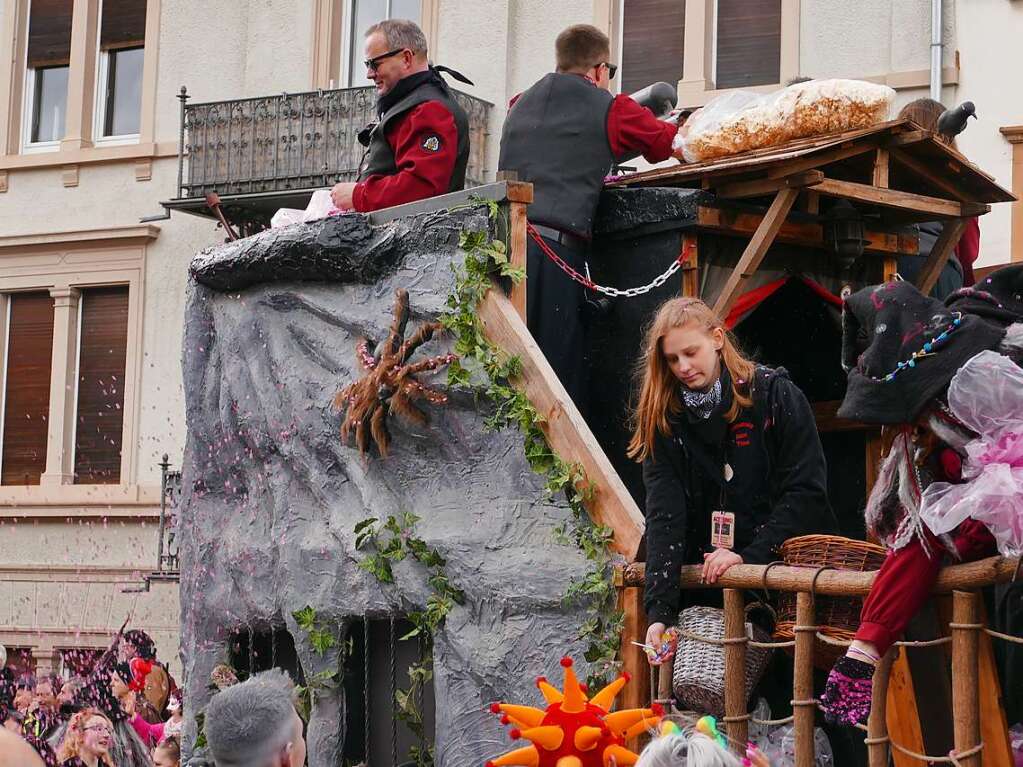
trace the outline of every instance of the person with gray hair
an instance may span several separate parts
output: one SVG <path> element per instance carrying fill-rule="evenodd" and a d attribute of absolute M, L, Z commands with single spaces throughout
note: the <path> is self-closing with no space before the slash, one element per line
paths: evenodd
<path fill-rule="evenodd" d="M 433 66 L 429 63 L 426 37 L 417 24 L 406 19 L 389 19 L 373 25 L 367 30 L 364 45 L 366 76 L 376 87 L 378 120 L 359 133 L 359 141 L 366 147 L 357 182 L 340 182 L 331 189 L 331 196 L 336 208 L 367 212 L 464 189 L 469 150 L 468 118 L 439 72 L 446 72 L 456 79 L 471 85 L 471 81 L 451 69 Z"/>
<path fill-rule="evenodd" d="M 210 755 L 217 767 L 304 767 L 306 755 L 306 746 L 303 735 L 303 724 L 294 706 L 294 684 L 280 668 L 256 674 L 243 683 L 232 686 L 215 695 L 205 709 L 205 731 Z"/>

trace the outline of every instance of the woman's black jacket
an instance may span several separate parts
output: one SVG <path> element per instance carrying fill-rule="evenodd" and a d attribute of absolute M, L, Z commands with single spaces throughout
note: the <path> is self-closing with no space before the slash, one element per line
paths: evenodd
<path fill-rule="evenodd" d="M 731 383 L 726 369 L 722 374 L 722 401 L 709 418 L 701 420 L 686 411 L 669 420 L 672 435 L 656 434 L 653 453 L 642 463 L 646 495 L 646 540 L 647 554 L 645 608 L 649 622 L 674 623 L 680 610 L 679 570 L 682 564 L 702 563 L 702 553 L 710 551 L 710 516 L 719 508 L 735 514 L 735 550 L 748 564 L 765 564 L 777 558 L 778 548 L 789 538 L 807 534 L 836 532 L 837 523 L 826 493 L 826 465 L 813 414 L 808 401 L 783 368 L 756 367 L 751 408 L 742 409 L 733 423 L 723 419 L 732 402 Z M 724 463 L 731 465 L 732 479 L 724 481 Z"/>

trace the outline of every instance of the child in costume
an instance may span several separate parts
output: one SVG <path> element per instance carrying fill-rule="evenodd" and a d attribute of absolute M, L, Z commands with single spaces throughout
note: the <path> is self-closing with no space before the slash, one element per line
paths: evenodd
<path fill-rule="evenodd" d="M 661 305 L 646 336 L 641 389 L 628 456 L 642 463 L 646 491 L 647 557 L 645 607 L 649 623 L 646 644 L 659 649 L 666 626 L 675 622 L 680 610 L 679 567 L 687 563 L 703 563 L 703 578 L 712 584 L 731 566 L 742 563 L 765 564 L 775 559 L 778 548 L 789 537 L 835 531 L 838 525 L 827 498 L 825 462 L 812 411 L 804 395 L 781 368 L 773 370 L 744 358 L 721 321 L 705 303 L 695 298 L 675 298 Z M 655 665 L 670 659 L 673 650 L 650 660 Z"/>
<path fill-rule="evenodd" d="M 868 529 L 890 550 L 863 605 L 860 626 L 846 655 L 838 660 L 830 673 L 823 701 L 827 720 L 848 725 L 865 722 L 869 715 L 873 669 L 926 600 L 945 561 L 971 561 L 996 553 L 996 539 L 983 504 L 974 506 L 972 513 L 960 502 L 954 515 L 948 509 L 969 482 L 975 491 L 986 460 L 972 446 L 984 444 L 990 430 L 975 417 L 977 402 L 968 402 L 971 388 L 993 393 L 991 387 L 978 387 L 976 381 L 1009 375 L 1016 364 L 991 349 L 1014 354 L 1011 339 L 1020 335 L 1014 329 L 1007 340 L 1006 327 L 970 312 L 956 302 L 978 291 L 966 289 L 950 297 L 950 307 L 923 295 L 909 283 L 898 281 L 863 289 L 846 300 L 843 315 L 843 362 L 849 376 L 847 392 L 838 416 L 884 426 L 887 450 L 865 508 Z M 1007 386 L 999 403 L 997 395 L 980 409 L 1003 409 L 1012 397 L 1012 386 Z M 1023 419 L 1015 427 L 1023 433 Z M 999 424 L 1005 420 L 992 412 Z"/>

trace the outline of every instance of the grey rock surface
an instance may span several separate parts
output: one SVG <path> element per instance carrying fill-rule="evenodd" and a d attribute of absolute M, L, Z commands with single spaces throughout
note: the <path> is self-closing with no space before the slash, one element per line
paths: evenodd
<path fill-rule="evenodd" d="M 361 335 L 380 341 L 387 333 L 396 287 L 409 289 L 413 327 L 440 314 L 453 287 L 452 265 L 460 263 L 459 231 L 491 226 L 479 208 L 403 219 L 375 228 L 357 214 L 265 233 L 203 252 L 193 261 L 185 328 L 184 378 L 187 406 L 187 440 L 180 514 L 182 635 L 187 711 L 190 717 L 208 701 L 209 671 L 227 657 L 226 639 L 238 628 L 272 625 L 292 632 L 304 671 L 315 674 L 332 661 L 316 655 L 290 613 L 310 604 L 323 619 L 402 613 L 424 605 L 429 592 L 423 567 L 407 560 L 395 568 L 396 584 L 383 586 L 358 566 L 353 529 L 361 519 L 413 512 L 422 518 L 416 532 L 447 558 L 449 578 L 467 594 L 466 604 L 453 610 L 435 640 L 436 746 L 440 767 L 474 767 L 513 746 L 486 705 L 496 699 L 539 705 L 534 679 L 541 673 L 560 680 L 558 658 L 570 653 L 585 667 L 577 634 L 583 608 L 563 606 L 562 596 L 572 580 L 585 572 L 588 564 L 576 547 L 555 543 L 554 529 L 571 515 L 564 505 L 544 498 L 541 480 L 527 467 L 518 431 L 484 432 L 488 404 L 466 391 L 451 390 L 448 406 L 428 409 L 430 424 L 415 428 L 391 418 L 392 452 L 388 458 L 366 457 L 339 442 L 339 416 L 330 410 L 331 395 L 358 375 L 353 346 Z M 318 697 L 309 730 L 309 767 L 340 765 L 345 704 L 341 694 Z M 443 334 L 424 348 L 423 355 L 447 352 L 453 341 Z M 189 718 L 186 744 L 195 736 L 195 723 Z M 430 382 L 445 390 L 442 372 Z"/>

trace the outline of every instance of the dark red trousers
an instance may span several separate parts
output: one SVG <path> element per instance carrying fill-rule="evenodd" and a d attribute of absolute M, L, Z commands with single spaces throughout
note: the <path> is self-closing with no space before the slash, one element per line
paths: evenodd
<path fill-rule="evenodd" d="M 930 594 L 940 569 L 945 564 L 946 554 L 944 546 L 930 531 L 925 528 L 930 557 L 918 538 L 897 551 L 889 551 L 862 608 L 860 625 L 854 638 L 874 644 L 880 655 L 884 654 L 903 632 L 907 624 L 920 609 Z M 974 561 L 996 553 L 995 539 L 983 524 L 968 518 L 951 534 L 961 561 L 965 562 Z"/>

